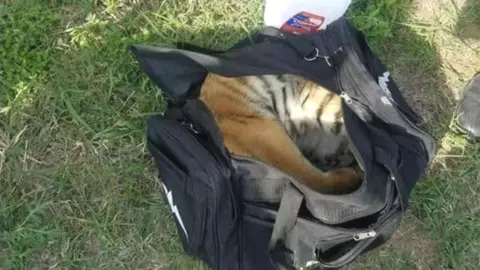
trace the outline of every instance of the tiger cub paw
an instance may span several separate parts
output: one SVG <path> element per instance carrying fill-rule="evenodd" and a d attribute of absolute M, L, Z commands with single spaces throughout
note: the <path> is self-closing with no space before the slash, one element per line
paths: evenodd
<path fill-rule="evenodd" d="M 331 171 L 327 172 L 331 182 L 331 193 L 336 194 L 343 194 L 350 193 L 358 189 L 362 181 L 363 175 L 363 171 L 357 166 L 353 167 L 347 167 L 335 169 Z"/>

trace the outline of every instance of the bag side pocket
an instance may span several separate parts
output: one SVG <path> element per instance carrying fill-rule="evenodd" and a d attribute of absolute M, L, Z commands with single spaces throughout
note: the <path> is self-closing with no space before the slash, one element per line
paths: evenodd
<path fill-rule="evenodd" d="M 200 250 L 202 249 L 208 203 L 209 188 L 192 173 L 194 163 L 189 164 L 182 159 L 192 160 L 193 157 L 191 153 L 185 152 L 186 148 L 175 138 L 175 134 L 169 134 L 169 124 L 176 124 L 168 121 L 161 121 L 150 127 L 156 131 L 150 132 L 147 144 L 148 148 L 156 163 L 164 192 L 176 224 L 183 247 L 187 252 L 193 255 L 199 255 Z M 189 151 L 196 152 L 195 148 Z M 182 137 L 180 133 L 178 136 Z"/>

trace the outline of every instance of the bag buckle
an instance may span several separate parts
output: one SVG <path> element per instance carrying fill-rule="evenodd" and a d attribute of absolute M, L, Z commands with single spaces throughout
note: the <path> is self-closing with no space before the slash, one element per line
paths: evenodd
<path fill-rule="evenodd" d="M 320 55 L 320 52 L 318 48 L 314 48 L 316 49 L 311 54 L 304 56 L 304 60 L 308 62 L 311 62 L 317 60 L 319 58 L 323 58 L 329 67 L 332 67 L 332 64 L 329 59 L 331 58 L 328 56 Z M 314 55 L 312 56 L 308 56 L 312 54 Z"/>

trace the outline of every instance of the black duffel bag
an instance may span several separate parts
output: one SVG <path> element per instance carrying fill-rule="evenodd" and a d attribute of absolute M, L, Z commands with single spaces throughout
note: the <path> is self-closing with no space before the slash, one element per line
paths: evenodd
<path fill-rule="evenodd" d="M 434 140 L 419 127 L 419 118 L 404 100 L 398 88 L 382 63 L 369 47 L 364 36 L 343 17 L 330 25 L 327 30 L 301 36 L 291 35 L 272 28 L 267 28 L 240 42 L 227 51 L 216 51 L 181 43 L 177 47 L 134 45 L 132 50 L 144 72 L 159 86 L 170 100 L 165 114 L 152 117 L 148 120 L 148 148 L 157 165 L 162 183 L 174 215 L 181 241 L 186 252 L 199 258 L 214 269 L 270 269 L 337 268 L 347 265 L 360 255 L 385 243 L 396 229 L 407 206 L 409 194 L 428 166 L 434 152 Z M 362 184 L 355 192 L 344 195 L 326 195 L 314 191 L 277 169 L 255 160 L 230 154 L 223 143 L 222 136 L 209 110 L 198 98 L 200 88 L 208 72 L 232 77 L 237 76 L 291 73 L 305 77 L 344 97 L 343 107 L 345 124 L 354 149 L 355 157 L 366 175 Z"/>

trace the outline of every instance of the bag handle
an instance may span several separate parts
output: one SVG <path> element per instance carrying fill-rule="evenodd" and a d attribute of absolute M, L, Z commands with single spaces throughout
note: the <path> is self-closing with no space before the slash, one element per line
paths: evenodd
<path fill-rule="evenodd" d="M 339 268 L 345 266 L 351 262 L 360 255 L 366 249 L 379 237 L 380 233 L 378 232 L 385 224 L 377 226 L 376 231 L 373 235 L 370 234 L 366 239 L 358 240 L 358 243 L 354 246 L 347 252 L 343 255 L 336 259 L 332 261 L 324 261 L 318 258 L 317 257 L 316 265 L 327 268 Z M 376 146 L 374 147 L 375 159 L 376 161 L 384 166 L 388 169 L 394 174 L 396 167 L 393 166 L 394 162 L 391 156 L 388 152 L 385 151 L 381 148 Z M 405 198 L 403 198 L 405 195 L 403 184 L 400 179 L 395 179 L 395 185 L 399 193 L 399 209 L 402 214 L 405 208 L 404 201 L 405 203 Z M 396 210 L 390 208 L 393 214 Z M 391 216 L 385 218 L 384 223 Z M 393 174 L 392 177 L 396 177 Z"/>
<path fill-rule="evenodd" d="M 291 183 L 286 188 L 281 201 L 278 214 L 274 225 L 269 244 L 269 250 L 273 249 L 279 241 L 285 239 L 287 235 L 291 230 L 295 224 L 302 203 L 304 198 L 301 192 L 296 189 Z"/>
<path fill-rule="evenodd" d="M 282 198 L 279 209 L 277 218 L 274 225 L 269 244 L 269 250 L 274 249 L 278 242 L 285 239 L 287 235 L 293 228 L 296 222 L 300 208 L 304 198 L 302 194 L 293 184 L 289 184 L 286 189 Z M 317 258 L 314 265 L 319 265 L 328 268 L 338 268 L 344 266 L 352 261 L 360 255 L 379 235 L 373 231 L 374 235 L 370 232 L 365 236 L 365 239 L 357 239 L 358 243 L 342 256 L 332 261 L 324 261 Z M 358 237 L 362 238 L 362 236 Z"/>
<path fill-rule="evenodd" d="M 291 231 L 295 224 L 304 198 L 303 194 L 292 184 L 289 184 L 286 188 L 281 201 L 278 213 L 270 239 L 269 244 L 269 251 L 273 250 L 279 241 L 285 240 L 289 232 Z M 385 224 L 378 225 L 374 230 L 356 235 L 351 237 L 358 242 L 340 257 L 330 261 L 323 260 L 317 257 L 313 264 L 319 266 L 326 268 L 340 268 L 350 263 L 360 255 L 379 237 L 381 231 Z M 391 214 L 395 213 L 397 210 L 391 209 Z M 388 218 L 382 222 L 387 222 Z"/>

